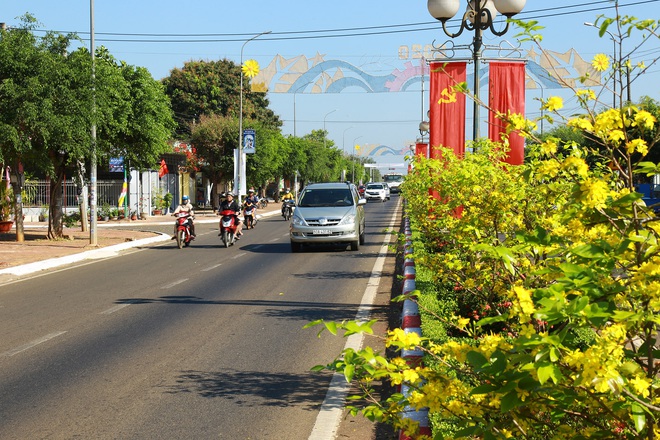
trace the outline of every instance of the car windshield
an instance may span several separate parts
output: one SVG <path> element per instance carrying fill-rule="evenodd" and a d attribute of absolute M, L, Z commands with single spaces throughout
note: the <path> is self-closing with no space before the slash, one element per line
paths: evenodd
<path fill-rule="evenodd" d="M 383 189 L 383 186 L 380 184 L 369 184 L 371 185 L 367 185 L 367 189 Z"/>
<path fill-rule="evenodd" d="M 342 206 L 353 206 L 353 200 L 350 189 L 346 188 L 347 189 L 312 189 L 304 191 L 300 199 L 298 206 L 301 207 L 319 207 Z"/>

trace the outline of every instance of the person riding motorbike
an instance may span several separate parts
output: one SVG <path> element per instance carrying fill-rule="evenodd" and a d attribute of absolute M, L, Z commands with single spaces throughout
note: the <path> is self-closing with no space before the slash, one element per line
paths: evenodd
<path fill-rule="evenodd" d="M 282 206 L 281 210 L 282 216 L 284 216 L 284 212 L 286 205 L 286 201 L 289 200 L 294 200 L 294 196 L 291 192 L 290 188 L 287 187 L 284 192 L 281 196 L 280 198 L 282 202 Z"/>
<path fill-rule="evenodd" d="M 248 192 L 248 196 L 245 201 L 244 204 L 244 209 L 253 209 L 252 215 L 255 220 L 256 216 L 259 199 L 255 194 L 255 190 L 251 188 Z M 253 222 L 251 227 L 254 228 L 254 220 Z M 248 229 L 250 228 L 248 225 Z"/>
<path fill-rule="evenodd" d="M 222 211 L 229 210 L 234 212 L 234 219 L 237 225 L 236 232 L 236 239 L 238 240 L 242 235 L 242 223 L 237 215 L 240 211 L 240 205 L 235 201 L 232 193 L 228 193 L 225 200 L 222 201 L 218 210 L 217 213 L 219 216 Z M 222 231 L 220 231 L 219 236 L 222 236 Z M 221 230 L 221 224 L 219 228 Z"/>
<path fill-rule="evenodd" d="M 194 219 L 194 206 L 190 203 L 189 196 L 185 195 L 182 197 L 182 201 L 173 212 L 172 216 L 176 216 L 178 214 L 182 212 L 190 214 L 189 221 L 191 237 L 193 240 L 196 236 L 195 232 Z M 174 234 L 171 239 L 176 239 L 177 226 L 175 222 L 174 230 Z"/>

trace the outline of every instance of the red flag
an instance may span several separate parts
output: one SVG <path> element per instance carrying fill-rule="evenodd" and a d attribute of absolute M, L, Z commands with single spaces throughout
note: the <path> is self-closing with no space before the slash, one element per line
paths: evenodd
<path fill-rule="evenodd" d="M 426 143 L 416 143 L 415 148 L 415 155 L 420 156 L 424 158 L 428 158 L 428 144 Z"/>
<path fill-rule="evenodd" d="M 158 174 L 159 178 L 161 178 L 165 175 L 169 173 L 166 163 L 164 159 L 161 160 L 160 168 Z"/>
<path fill-rule="evenodd" d="M 465 94 L 453 90 L 454 86 L 466 81 L 466 62 L 431 62 L 430 67 L 430 72 L 429 136 L 430 158 L 439 158 L 437 147 L 441 146 L 453 149 L 457 156 L 463 157 L 465 150 L 465 107 L 466 99 Z"/>
<path fill-rule="evenodd" d="M 489 106 L 494 110 L 504 114 L 515 113 L 524 115 L 525 111 L 525 62 L 491 62 L 489 70 Z M 505 162 L 514 165 L 521 165 L 524 160 L 524 138 L 514 131 L 509 134 L 509 140 L 510 150 Z M 504 122 L 496 117 L 492 110 L 489 114 L 489 138 L 495 142 L 501 142 L 506 130 Z"/>

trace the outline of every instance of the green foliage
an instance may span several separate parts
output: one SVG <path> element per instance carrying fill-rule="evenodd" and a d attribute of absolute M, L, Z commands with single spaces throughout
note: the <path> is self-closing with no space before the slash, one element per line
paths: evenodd
<path fill-rule="evenodd" d="M 324 368 L 341 372 L 355 381 L 367 403 L 361 410 L 414 436 L 416 427 L 400 415 L 401 407 L 429 408 L 436 438 L 507 439 L 656 439 L 660 433 L 660 351 L 657 346 L 660 327 L 660 221 L 634 190 L 636 174 L 658 175 L 654 160 L 647 159 L 658 147 L 658 122 L 650 106 L 627 104 L 615 109 L 604 108 L 591 91 L 575 90 L 584 113 L 567 120 L 564 127 L 579 133 L 575 138 L 567 130 L 541 138 L 534 133 L 536 121 L 525 121 L 521 115 L 508 115 L 502 119 L 526 138 L 526 164 L 510 168 L 502 160 L 508 146 L 479 140 L 477 152 L 459 160 L 448 150 L 442 150 L 442 160 L 415 158 L 414 172 L 408 175 L 402 189 L 415 235 L 413 245 L 416 266 L 424 278 L 410 299 L 418 301 L 426 319 L 439 321 L 424 337 L 396 328 L 387 334 L 386 345 L 394 351 L 420 349 L 425 353 L 424 365 L 411 365 L 399 357 L 376 358 L 370 348 L 347 352 Z M 380 401 L 372 394 L 371 382 L 386 379 L 393 385 L 405 384 L 409 392 Z M 623 30 L 643 29 L 656 35 L 657 23 L 619 16 Z M 559 120 L 562 100 L 554 97 L 542 102 L 542 107 Z M 333 332 L 350 331 L 349 323 L 324 325 Z M 524 33 L 535 40 L 536 23 L 527 24 Z M 615 21 L 603 21 L 605 28 Z M 445 326 L 446 335 L 437 330 Z"/>

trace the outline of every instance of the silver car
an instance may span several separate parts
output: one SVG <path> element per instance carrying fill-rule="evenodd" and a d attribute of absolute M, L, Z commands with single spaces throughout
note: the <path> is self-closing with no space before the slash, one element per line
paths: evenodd
<path fill-rule="evenodd" d="M 304 188 L 300 194 L 296 208 L 290 224 L 290 239 L 292 252 L 299 252 L 304 244 L 314 244 L 349 243 L 352 251 L 357 251 L 365 241 L 365 222 L 364 207 L 366 200 L 360 197 L 355 185 L 348 183 L 314 183 Z"/>

